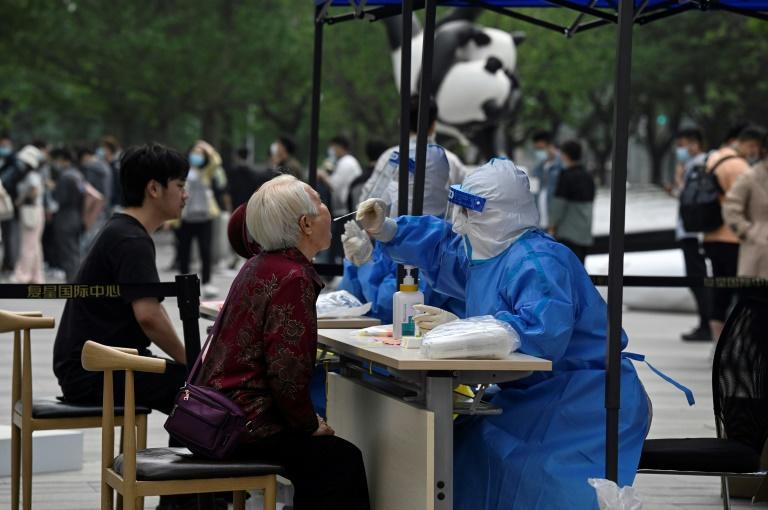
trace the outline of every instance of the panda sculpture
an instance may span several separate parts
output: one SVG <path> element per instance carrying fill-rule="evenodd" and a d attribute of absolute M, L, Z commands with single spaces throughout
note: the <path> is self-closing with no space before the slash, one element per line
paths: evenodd
<path fill-rule="evenodd" d="M 516 47 L 524 39 L 523 35 L 477 25 L 474 21 L 483 9 L 456 9 L 436 23 L 431 92 L 438 106 L 438 134 L 455 137 L 465 148 L 465 153 L 471 161 L 473 155 L 482 159 L 506 154 L 504 131 L 513 118 L 520 99 L 520 89 L 515 73 L 517 54 Z M 418 92 L 421 75 L 423 32 L 415 15 L 411 20 L 414 35 L 411 41 L 412 60 L 411 65 L 411 92 Z M 391 52 L 396 86 L 400 85 L 401 16 L 385 19 Z"/>

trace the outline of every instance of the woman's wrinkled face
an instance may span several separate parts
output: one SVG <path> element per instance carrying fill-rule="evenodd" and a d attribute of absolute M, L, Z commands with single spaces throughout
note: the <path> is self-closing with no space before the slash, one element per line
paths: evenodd
<path fill-rule="evenodd" d="M 331 244 L 331 215 L 326 205 L 322 202 L 318 193 L 308 185 L 305 184 L 305 188 L 311 199 L 318 211 L 318 215 L 313 217 L 308 217 L 311 227 L 310 240 L 319 252 L 328 249 Z"/>

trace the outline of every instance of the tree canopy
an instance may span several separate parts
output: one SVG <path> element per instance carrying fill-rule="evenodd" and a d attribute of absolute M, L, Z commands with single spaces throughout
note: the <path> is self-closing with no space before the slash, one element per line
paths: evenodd
<path fill-rule="evenodd" d="M 226 149 L 242 144 L 247 132 L 256 137 L 257 160 L 264 156 L 271 139 L 282 133 L 295 137 L 301 156 L 307 156 L 313 41 L 312 6 L 303 2 L 222 0 L 126 0 L 117 4 L 93 0 L 6 0 L 0 42 L 0 127 L 20 138 L 42 137 L 54 142 L 83 142 L 111 132 L 127 143 L 157 140 L 183 149 L 199 137 Z M 663 156 L 668 153 L 674 131 L 687 121 L 701 126 L 711 144 L 716 144 L 730 125 L 740 120 L 766 121 L 768 85 L 760 74 L 768 67 L 768 55 L 764 50 L 768 24 L 731 15 L 692 12 L 635 29 L 632 106 L 633 134 L 647 148 L 655 182 L 663 180 Z M 566 125 L 587 143 L 595 157 L 597 173 L 604 177 L 611 150 L 613 65 L 615 32 L 610 26 L 577 35 L 571 39 L 488 12 L 477 21 L 482 24 L 527 32 L 527 40 L 518 50 L 519 73 L 525 101 L 508 139 L 519 144 L 536 127 L 556 130 Z M 357 153 L 369 139 L 397 142 L 398 102 L 384 27 L 358 20 L 325 28 L 321 130 L 321 143 L 339 132 L 349 136 Z M 551 9 L 541 14 L 567 24 L 575 14 Z"/>

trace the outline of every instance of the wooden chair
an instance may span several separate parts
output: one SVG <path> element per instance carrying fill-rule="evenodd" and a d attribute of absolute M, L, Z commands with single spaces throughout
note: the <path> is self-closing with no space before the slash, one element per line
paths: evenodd
<path fill-rule="evenodd" d="M 111 510 L 113 503 L 113 489 L 123 496 L 125 508 L 140 507 L 144 496 L 154 496 L 233 491 L 234 510 L 245 510 L 245 491 L 254 489 L 264 491 L 264 510 L 276 510 L 276 475 L 284 472 L 280 465 L 268 463 L 244 461 L 215 461 L 196 457 L 184 448 L 153 448 L 137 450 L 137 445 L 132 426 L 134 418 L 134 371 L 161 373 L 165 372 L 165 360 L 126 353 L 89 340 L 82 350 L 82 365 L 88 371 L 104 371 L 104 389 L 102 433 L 101 510 Z M 125 371 L 124 419 L 126 425 L 122 448 L 123 453 L 114 459 L 114 428 L 112 424 L 114 405 L 112 372 Z"/>
<path fill-rule="evenodd" d="M 85 406 L 73 405 L 54 398 L 33 398 L 32 384 L 31 329 L 51 329 L 56 325 L 53 317 L 42 317 L 41 312 L 9 312 L 0 310 L 0 333 L 14 332 L 12 370 L 11 401 L 12 428 L 11 483 L 11 510 L 17 510 L 20 502 L 20 484 L 24 510 L 31 510 L 32 480 L 32 433 L 37 430 L 52 430 L 94 428 L 101 427 L 102 411 L 100 406 Z M 151 409 L 142 407 L 137 410 L 138 416 L 135 423 L 138 433 L 138 442 L 143 448 L 146 444 L 147 416 Z M 122 426 L 123 422 L 121 415 L 115 423 Z M 117 410 L 122 416 L 122 407 Z"/>

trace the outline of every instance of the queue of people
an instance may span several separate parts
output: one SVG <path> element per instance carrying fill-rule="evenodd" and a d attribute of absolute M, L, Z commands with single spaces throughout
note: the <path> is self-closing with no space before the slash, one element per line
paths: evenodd
<path fill-rule="evenodd" d="M 341 248 L 346 259 L 343 286 L 380 306 L 372 310 L 385 316 L 397 283 L 396 263 L 417 266 L 427 306 L 413 320 L 425 331 L 457 319 L 491 315 L 509 325 L 521 339 L 520 352 L 550 360 L 553 369 L 499 385 L 490 401 L 504 412 L 497 416 L 476 416 L 456 424 L 455 431 L 455 508 L 596 508 L 596 495 L 585 479 L 603 476 L 606 305 L 582 265 L 590 244 L 594 183 L 584 167 L 580 142 L 566 141 L 555 150 L 559 167 L 536 197 L 528 174 L 507 158 L 495 158 L 468 173 L 446 149 L 430 142 L 426 153 L 424 216 L 396 214 L 398 150 L 385 150 L 362 183 L 363 171 L 343 137 L 333 138 L 328 171 L 319 174 L 329 201 L 341 213 L 356 209 L 355 220 L 342 224 Z M 195 383 L 221 391 L 244 411 L 250 424 L 238 456 L 280 462 L 295 487 L 295 509 L 370 509 L 365 467 L 359 447 L 334 435 L 333 425 L 316 412 L 310 393 L 317 349 L 316 299 L 325 285 L 311 263 L 333 244 L 332 214 L 321 193 L 298 178 L 288 138 L 269 148 L 273 164 L 287 164 L 260 173 L 250 168 L 247 151 L 239 151 L 236 170 L 226 174 L 217 150 L 200 140 L 184 154 L 154 143 L 121 151 L 115 164 L 94 165 L 96 153 L 82 152 L 78 161 L 68 150 L 23 148 L 12 160 L 26 170 L 16 187 L 15 207 L 43 215 L 48 190 L 58 206 L 53 232 L 73 238 L 57 251 L 74 283 L 159 283 L 152 234 L 169 222 L 178 221 L 178 258 L 183 272 L 189 270 L 191 239 L 198 239 L 204 285 L 210 285 L 211 255 L 201 252 L 210 243 L 213 219 L 224 210 L 233 211 L 227 232 L 233 250 L 246 259 L 229 290 Z M 136 374 L 136 403 L 168 414 L 186 375 L 185 350 L 162 304 L 155 297 L 126 300 L 67 300 L 55 341 L 53 366 L 66 401 L 97 406 L 101 401 L 101 379 L 82 369 L 79 357 L 86 339 L 95 338 L 106 345 L 136 348 L 141 355 L 154 356 L 153 345 L 173 360 L 164 374 Z M 715 174 L 723 191 L 723 226 L 703 234 L 704 251 L 718 272 L 729 270 L 750 276 L 762 276 L 766 268 L 768 176 L 764 159 L 764 134 L 752 128 L 704 159 L 701 139 L 690 131 L 677 138 L 684 183 L 689 158 Z M 650 401 L 628 355 L 621 362 L 622 410 L 619 421 L 619 485 L 632 484 L 651 417 Z M 84 166 L 100 195 L 120 189 L 121 208 L 103 220 L 82 262 L 74 264 L 83 230 Z M 47 189 L 43 177 L 29 173 L 47 162 L 56 178 L 56 187 Z M 185 508 L 190 496 L 162 497 L 160 510 Z M 707 319 L 724 319 L 729 298 L 719 295 Z M 42 227 L 22 232 L 22 244 L 41 238 Z M 547 223 L 541 228 L 541 193 L 546 193 Z M 117 169 L 119 187 L 108 181 L 104 168 Z M 37 272 L 36 258 L 17 273 Z M 117 402 L 123 397 L 120 377 L 114 382 Z M 349 201 L 353 184 L 358 186 L 360 202 Z M 628 347 L 628 337 L 622 333 L 621 350 Z M 710 332 L 716 338 L 717 324 L 710 323 Z"/>
<path fill-rule="evenodd" d="M 681 213 L 678 223 L 677 236 L 683 251 L 687 276 L 704 277 L 710 275 L 716 277 L 768 277 L 768 238 L 760 232 L 765 221 L 763 187 L 767 143 L 765 129 L 755 125 L 738 125 L 729 130 L 723 143 L 716 150 L 706 151 L 702 132 L 696 128 L 686 128 L 676 135 L 676 158 L 678 162 L 675 193 L 681 199 Z M 707 289 L 699 287 L 691 289 L 695 298 L 700 324 L 692 331 L 681 336 L 684 341 L 717 341 L 735 297 L 734 290 L 725 288 Z M 704 208 L 692 203 L 700 184 L 710 180 L 715 192 L 709 208 Z M 701 227 L 686 230 L 686 224 Z"/>

